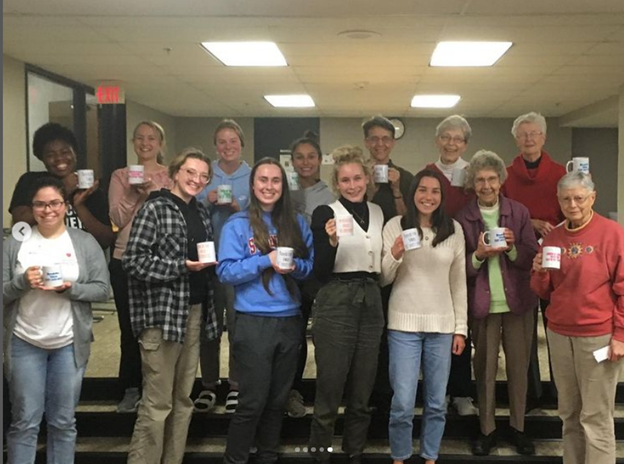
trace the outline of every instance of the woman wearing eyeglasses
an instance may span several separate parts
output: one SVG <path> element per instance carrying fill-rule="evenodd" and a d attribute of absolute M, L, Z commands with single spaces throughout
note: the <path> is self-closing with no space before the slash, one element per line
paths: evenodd
<path fill-rule="evenodd" d="M 75 409 L 79 399 L 82 381 L 90 351 L 92 322 L 91 303 L 109 299 L 109 278 L 104 255 L 101 248 L 91 234 L 64 225 L 67 206 L 65 191 L 62 181 L 48 177 L 37 180 L 31 195 L 31 212 L 36 224 L 30 237 L 21 242 L 10 236 L 3 245 L 3 299 L 5 307 L 4 362 L 12 405 L 12 420 L 7 437 L 9 463 L 34 463 L 40 423 L 45 412 L 47 426 L 47 462 L 73 464 L 76 438 Z M 52 287 L 49 275 L 59 271 L 61 276 Z"/>
<path fill-rule="evenodd" d="M 475 348 L 474 367 L 478 398 L 480 433 L 472 448 L 473 454 L 480 456 L 488 455 L 497 442 L 495 415 L 495 385 L 498 362 L 499 347 L 502 342 L 505 355 L 510 411 L 511 439 L 519 454 L 529 455 L 534 453 L 534 445 L 524 433 L 524 425 L 529 357 L 533 334 L 533 311 L 537 297 L 531 290 L 529 284 L 532 261 L 537 251 L 537 243 L 532 228 L 528 210 L 523 205 L 499 194 L 506 177 L 506 168 L 501 158 L 493 152 L 482 150 L 474 155 L 468 166 L 466 177 L 466 186 L 475 190 L 476 198 L 467 204 L 454 218 L 462 225 L 466 242 L 466 265 L 469 324 Z"/>
<path fill-rule="evenodd" d="M 458 115 L 453 115 L 444 119 L 436 128 L 436 136 L 435 141 L 440 155 L 438 161 L 427 165 L 425 169 L 431 170 L 440 174 L 441 181 L 445 199 L 443 207 L 446 214 L 452 218 L 470 201 L 474 199 L 474 191 L 465 188 L 462 175 L 469 164 L 462 158 L 472 134 L 471 127 L 466 119 Z M 447 399 L 460 416 L 477 415 L 477 410 L 473 403 L 471 388 L 472 380 L 471 362 L 472 358 L 472 341 L 468 336 L 465 341 L 465 349 L 459 354 L 453 354 L 447 392 Z"/>
<path fill-rule="evenodd" d="M 122 259 L 123 268 L 129 276 L 130 318 L 134 334 L 139 339 L 143 379 L 143 392 L 129 452 L 128 463 L 180 463 L 183 457 L 193 406 L 190 396 L 198 365 L 200 329 L 209 340 L 217 337 L 217 326 L 214 312 L 211 280 L 215 263 L 200 263 L 196 244 L 213 240 L 209 211 L 194 198 L 210 180 L 210 160 L 199 150 L 191 148 L 182 151 L 168 166 L 173 185 L 170 191 L 165 189 L 152 193 L 134 219 L 127 247 Z"/>
<path fill-rule="evenodd" d="M 109 266 L 120 330 L 121 354 L 119 369 L 119 383 L 125 395 L 117 407 L 117 412 L 122 413 L 135 412 L 140 400 L 141 376 L 141 361 L 138 341 L 133 335 L 130 320 L 127 276 L 123 269 L 121 260 L 127 244 L 133 220 L 136 214 L 147 199 L 150 193 L 165 188 L 170 188 L 171 184 L 167 167 L 161 164 L 162 153 L 165 142 L 165 134 L 163 129 L 158 123 L 151 121 L 142 121 L 135 128 L 132 140 L 139 164 L 144 167 L 144 182 L 137 184 L 129 184 L 129 167 L 124 167 L 113 172 L 109 189 L 109 208 L 112 221 L 119 229 L 112 257 Z"/>
<path fill-rule="evenodd" d="M 616 222 L 607 219 L 594 212 L 593 207 L 596 197 L 595 187 L 590 177 L 584 173 L 574 172 L 566 175 L 558 182 L 558 201 L 566 218 L 565 224 L 554 229 L 544 239 L 543 246 L 561 250 L 559 269 L 546 269 L 541 266 L 544 249 L 534 258 L 531 288 L 542 298 L 550 300 L 547 334 L 555 382 L 558 389 L 558 412 L 563 424 L 563 463 L 611 464 L 615 462 L 616 447 L 614 426 L 615 392 L 622 368 L 624 353 L 624 228 Z M 604 358 L 599 361 L 595 356 L 595 351 L 607 348 Z"/>

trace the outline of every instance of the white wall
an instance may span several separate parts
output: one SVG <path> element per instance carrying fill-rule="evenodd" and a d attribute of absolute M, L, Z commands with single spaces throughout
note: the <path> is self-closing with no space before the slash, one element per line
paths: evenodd
<path fill-rule="evenodd" d="M 25 104 L 26 106 L 24 63 L 3 55 L 3 228 L 11 227 L 11 219 L 8 209 L 13 191 L 18 177 L 27 170 L 26 119 Z"/>
<path fill-rule="evenodd" d="M 176 118 L 154 109 L 132 101 L 126 100 L 126 111 L 127 155 L 127 164 L 132 164 L 136 163 L 136 157 L 131 140 L 134 129 L 141 121 L 154 121 L 160 124 L 164 128 L 166 138 L 165 159 L 164 164 L 168 164 L 168 162 L 172 160 L 176 153 Z"/>

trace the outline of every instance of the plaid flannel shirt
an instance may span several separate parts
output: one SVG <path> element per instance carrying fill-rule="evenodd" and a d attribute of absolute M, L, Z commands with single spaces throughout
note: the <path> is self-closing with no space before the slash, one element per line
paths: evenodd
<path fill-rule="evenodd" d="M 183 344 L 185 338 L 190 296 L 189 271 L 185 264 L 188 244 L 186 222 L 181 212 L 174 202 L 165 194 L 147 201 L 137 214 L 133 222 L 128 243 L 122 259 L 123 268 L 128 273 L 130 317 L 134 335 L 138 337 L 144 329 L 152 327 L 161 327 L 163 339 Z M 213 292 L 209 277 L 207 277 L 208 292 L 206 300 L 202 304 L 202 336 L 207 340 L 217 339 L 218 332 L 213 300 Z M 205 206 L 197 201 L 197 207 L 207 232 L 208 240 L 213 240 L 213 235 L 209 212 Z"/>

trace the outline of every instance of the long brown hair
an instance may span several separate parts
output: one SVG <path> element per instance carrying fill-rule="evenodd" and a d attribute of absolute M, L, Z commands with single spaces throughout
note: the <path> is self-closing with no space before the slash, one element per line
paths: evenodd
<path fill-rule="evenodd" d="M 276 166 L 280 169 L 282 180 L 282 194 L 275 204 L 271 214 L 271 221 L 277 232 L 277 245 L 294 248 L 294 257 L 303 258 L 308 258 L 308 250 L 302 236 L 302 232 L 298 222 L 295 210 L 292 206 L 286 173 L 280 163 L 273 158 L 265 157 L 257 162 L 252 169 L 250 175 L 250 201 L 248 212 L 250 224 L 254 237 L 254 245 L 265 255 L 272 251 L 268 228 L 262 217 L 264 212 L 253 190 L 255 176 L 259 167 L 267 164 Z M 275 272 L 272 267 L 263 271 L 262 278 L 263 285 L 267 292 L 272 295 L 269 286 L 270 279 Z M 288 275 L 282 275 L 290 294 L 294 296 L 297 290 L 295 281 Z"/>

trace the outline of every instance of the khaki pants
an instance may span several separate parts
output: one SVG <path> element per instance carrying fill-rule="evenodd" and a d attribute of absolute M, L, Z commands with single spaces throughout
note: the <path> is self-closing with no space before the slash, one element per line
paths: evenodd
<path fill-rule="evenodd" d="M 495 396 L 495 386 L 501 338 L 505 355 L 510 411 L 510 426 L 523 433 L 526 403 L 527 377 L 533 333 L 534 318 L 533 311 L 529 311 L 522 315 L 518 315 L 511 313 L 491 314 L 482 319 L 471 319 L 472 338 L 475 348 L 474 363 L 474 370 L 477 388 L 480 426 L 483 434 L 488 435 L 496 429 L 495 418 L 496 401 Z"/>
<path fill-rule="evenodd" d="M 563 422 L 563 441 L 564 449 L 563 460 L 564 464 L 612 464 L 616 462 L 615 449 L 614 414 L 616 389 L 622 362 L 604 361 L 598 364 L 593 356 L 593 351 L 608 345 L 611 339 L 611 334 L 595 337 L 569 337 L 547 330 L 550 352 L 556 385 L 559 393 L 558 400 L 558 413 Z"/>
<path fill-rule="evenodd" d="M 128 464 L 180 464 L 183 459 L 189 425 L 193 409 L 193 403 L 190 397 L 198 366 L 201 317 L 201 305 L 190 306 L 184 345 L 177 343 L 163 340 L 161 328 L 149 328 L 144 330 L 139 337 L 143 376 L 143 394 L 130 446 Z"/>

